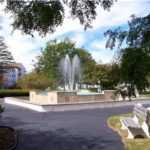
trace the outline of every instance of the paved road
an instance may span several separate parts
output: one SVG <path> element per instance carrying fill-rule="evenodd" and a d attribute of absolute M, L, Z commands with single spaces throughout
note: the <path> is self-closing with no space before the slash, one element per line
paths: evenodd
<path fill-rule="evenodd" d="M 120 138 L 117 133 L 110 129 L 107 125 L 107 119 L 111 116 L 118 114 L 127 113 L 132 111 L 133 106 L 118 107 L 110 108 L 105 108 L 88 110 L 76 111 L 60 112 L 40 113 L 20 107 L 7 104 L 3 104 L 5 111 L 0 119 L 0 125 L 6 125 L 10 126 L 14 128 L 18 131 L 19 135 L 19 141 L 18 145 L 17 150 L 123 150 L 123 145 Z"/>

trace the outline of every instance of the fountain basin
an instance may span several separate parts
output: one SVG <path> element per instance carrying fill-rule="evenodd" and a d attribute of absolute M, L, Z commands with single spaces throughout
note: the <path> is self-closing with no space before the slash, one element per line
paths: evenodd
<path fill-rule="evenodd" d="M 30 91 L 30 100 L 22 100 L 17 98 L 9 97 L 5 97 L 5 103 L 7 103 L 23 107 L 33 110 L 41 112 L 61 111 L 80 110 L 87 109 L 91 109 L 103 107 L 103 103 L 104 104 L 109 101 L 109 102 L 114 101 L 114 92 L 113 90 L 106 90 L 108 91 L 104 91 L 104 93 L 83 93 L 83 95 L 78 95 L 76 91 L 70 92 L 51 91 Z M 119 98 L 115 99 L 115 100 L 119 100 L 117 99 Z"/>
<path fill-rule="evenodd" d="M 104 91 L 104 93 L 78 93 L 75 91 L 70 92 L 50 91 L 30 91 L 30 102 L 44 105 L 49 104 L 57 104 L 72 103 L 93 102 L 98 102 L 107 100 L 114 100 L 114 91 L 112 90 L 106 90 L 108 91 Z"/>
<path fill-rule="evenodd" d="M 45 104 L 45 105 L 34 103 L 29 101 L 23 100 L 17 98 L 9 97 L 5 97 L 5 103 L 6 103 L 19 106 L 22 107 L 39 112 L 52 112 L 69 111 L 75 111 L 89 109 L 101 108 L 108 107 L 112 107 L 112 104 L 114 104 L 114 102 L 109 101 L 109 104 L 108 101 L 94 102 L 86 102 L 70 103 L 54 104 Z M 116 108 L 117 106 L 117 104 L 115 103 Z"/>

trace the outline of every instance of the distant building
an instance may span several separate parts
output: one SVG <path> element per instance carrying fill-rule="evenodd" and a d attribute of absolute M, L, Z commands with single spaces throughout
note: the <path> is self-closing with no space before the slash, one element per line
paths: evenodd
<path fill-rule="evenodd" d="M 1 79 L 3 80 L 0 82 L 3 82 L 2 87 L 5 88 L 9 88 L 13 87 L 16 83 L 16 82 L 19 78 L 25 74 L 25 66 L 24 68 L 23 64 L 19 63 L 12 63 L 10 64 L 9 65 L 9 69 L 7 69 L 7 72 L 3 74 L 3 77 Z"/>

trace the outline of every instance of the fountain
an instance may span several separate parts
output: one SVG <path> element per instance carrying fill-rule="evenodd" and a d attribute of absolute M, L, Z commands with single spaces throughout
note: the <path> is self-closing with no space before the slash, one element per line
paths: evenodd
<path fill-rule="evenodd" d="M 111 91 L 106 91 L 103 93 L 99 93 L 88 92 L 78 91 L 77 87 L 76 85 L 79 80 L 81 76 L 81 66 L 79 57 L 76 55 L 71 59 L 67 54 L 64 59 L 61 60 L 59 66 L 62 76 L 63 81 L 64 83 L 65 91 L 39 91 L 33 90 L 35 91 L 30 91 L 30 96 L 29 101 L 23 100 L 24 101 L 14 98 L 6 97 L 5 100 L 6 103 L 17 105 L 29 108 L 30 109 L 42 112 L 54 111 L 75 110 L 81 109 L 94 108 L 98 107 L 98 102 L 112 100 L 110 101 L 114 100 L 114 93 Z"/>
<path fill-rule="evenodd" d="M 63 58 L 60 62 L 60 70 L 62 74 L 65 87 L 65 91 L 71 91 L 75 90 L 75 82 L 78 78 L 78 81 L 81 75 L 81 65 L 79 57 L 76 54 L 72 59 L 72 61 L 70 58 L 68 54 L 67 54 L 64 59 Z"/>

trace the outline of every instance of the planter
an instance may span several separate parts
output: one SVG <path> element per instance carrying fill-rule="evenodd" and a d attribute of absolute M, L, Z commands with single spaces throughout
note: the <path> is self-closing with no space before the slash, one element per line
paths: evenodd
<path fill-rule="evenodd" d="M 17 144 L 17 133 L 13 128 L 5 126 L 0 126 L 0 150 L 14 150 L 16 148 Z"/>

